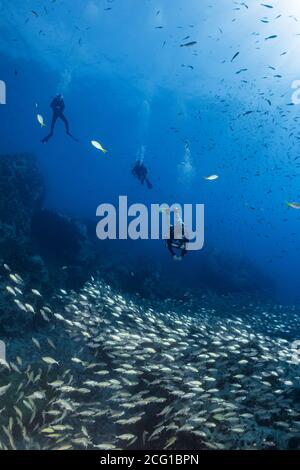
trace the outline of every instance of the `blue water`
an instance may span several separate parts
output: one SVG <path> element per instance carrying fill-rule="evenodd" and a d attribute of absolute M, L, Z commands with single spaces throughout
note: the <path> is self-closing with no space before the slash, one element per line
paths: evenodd
<path fill-rule="evenodd" d="M 67 215 L 94 220 L 97 206 L 104 202 L 116 204 L 120 195 L 127 195 L 130 203 L 205 203 L 205 248 L 201 251 L 189 254 L 180 265 L 175 266 L 162 241 L 115 242 L 114 255 L 124 263 L 151 258 L 152 263 L 191 286 L 197 287 L 197 281 L 209 264 L 226 258 L 215 286 L 226 293 L 227 275 L 241 277 L 240 263 L 249 264 L 263 276 L 258 289 L 273 300 L 285 303 L 299 302 L 299 213 L 284 203 L 299 201 L 298 106 L 288 106 L 292 100 L 292 83 L 299 78 L 298 56 L 300 8 L 297 1 L 272 1 L 269 9 L 258 1 L 241 2 L 193 0 L 154 1 L 150 0 L 78 1 L 2 1 L 0 5 L 1 38 L 0 49 L 0 77 L 7 85 L 7 104 L 0 106 L 0 130 L 1 154 L 35 153 L 46 185 L 45 207 Z M 54 138 L 44 147 L 40 142 L 49 128 L 51 118 L 50 101 L 57 92 L 63 93 L 72 133 L 81 141 L 77 143 L 66 137 L 62 122 L 57 124 Z M 131 176 L 131 169 L 141 146 L 145 146 L 145 161 L 154 189 L 149 191 Z M 92 139 L 99 140 L 109 153 L 104 155 L 89 144 Z M 184 166 L 185 141 L 190 144 L 190 165 Z M 48 128 L 42 130 L 36 120 L 37 109 L 43 116 Z M 203 177 L 218 173 L 219 180 L 209 183 Z M 192 47 L 179 47 L 190 41 L 198 41 Z"/>
<path fill-rule="evenodd" d="M 0 0 L 0 84 L 6 84 L 6 104 L 0 106 L 0 449 L 299 449 L 300 410 L 299 405 L 299 270 L 300 176 L 299 87 L 300 0 L 272 0 L 265 4 L 257 0 L 23 0 Z M 97 207 L 105 202 L 118 208 L 119 196 L 128 196 L 128 204 L 205 204 L 204 249 L 188 253 L 181 262 L 174 261 L 163 240 L 97 240 Z M 41 141 L 50 131 L 52 112 L 49 104 L 57 93 L 63 94 L 73 140 L 66 133 L 63 123 L 58 120 L 53 138 L 44 145 Z M 131 173 L 137 158 L 143 158 L 153 189 L 141 184 Z M 91 145 L 92 140 L 100 141 L 107 154 Z M 37 115 L 44 117 L 45 129 L 38 123 Z M 206 180 L 211 174 L 219 177 L 213 181 Z"/>

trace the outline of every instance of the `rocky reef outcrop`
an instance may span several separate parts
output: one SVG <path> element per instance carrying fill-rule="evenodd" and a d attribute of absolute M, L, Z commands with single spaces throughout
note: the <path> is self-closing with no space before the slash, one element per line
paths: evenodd
<path fill-rule="evenodd" d="M 21 154 L 19 155 L 8 155 L 0 156 L 0 185 L 1 189 L 0 200 L 0 259 L 5 257 L 5 262 L 13 262 L 16 268 L 23 272 L 28 267 L 28 263 L 30 259 L 34 254 L 31 249 L 31 226 L 33 215 L 42 205 L 44 194 L 44 185 L 42 177 L 36 164 L 36 160 L 34 156 L 30 154 Z M 36 260 L 33 260 L 33 264 L 36 265 Z"/>
<path fill-rule="evenodd" d="M 1 265 L 0 278 L 0 331 L 1 335 L 18 334 L 22 332 L 26 326 L 29 319 L 12 306 L 6 287 L 4 279 L 3 267 L 4 263 L 13 265 L 15 269 L 24 274 L 24 279 L 39 280 L 39 284 L 48 280 L 48 273 L 42 258 L 32 249 L 31 238 L 31 225 L 34 214 L 42 205 L 45 191 L 43 180 L 36 163 L 36 158 L 30 154 L 22 154 L 18 155 L 0 155 L 0 185 L 1 189 L 0 198 L 0 261 Z"/>
<path fill-rule="evenodd" d="M 19 155 L 6 155 L 0 156 L 0 264 L 0 331 L 1 335 L 19 334 L 25 329 L 28 319 L 16 309 L 12 309 L 12 302 L 7 302 L 9 294 L 5 288 L 3 265 L 13 266 L 13 270 L 21 274 L 23 282 L 21 287 L 25 294 L 28 285 L 33 282 L 37 287 L 50 296 L 57 286 L 64 287 L 72 287 L 77 286 L 86 281 L 95 258 L 83 223 L 43 208 L 45 190 L 44 181 L 39 169 L 35 156 L 31 154 L 21 154 Z"/>
<path fill-rule="evenodd" d="M 40 254 L 47 265 L 50 272 L 50 276 L 53 275 L 53 283 L 63 285 L 66 287 L 79 287 L 89 276 L 96 265 L 95 249 L 89 238 L 86 225 L 81 221 L 47 209 L 43 209 L 35 214 L 32 221 L 32 231 L 31 229 L 32 242 L 36 251 Z"/>

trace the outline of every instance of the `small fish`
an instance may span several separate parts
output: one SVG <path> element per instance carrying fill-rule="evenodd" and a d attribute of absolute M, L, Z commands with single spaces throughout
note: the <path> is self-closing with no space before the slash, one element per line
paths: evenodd
<path fill-rule="evenodd" d="M 300 208 L 300 203 L 294 202 L 286 202 L 286 205 L 291 208 L 299 210 Z"/>
<path fill-rule="evenodd" d="M 123 434 L 116 437 L 118 438 L 118 439 L 126 441 L 133 440 L 131 439 L 135 438 L 135 435 L 131 434 Z"/>
<path fill-rule="evenodd" d="M 11 294 L 15 296 L 17 295 L 14 289 L 10 286 L 6 286 L 6 290 Z"/>
<path fill-rule="evenodd" d="M 185 43 L 180 45 L 180 47 L 190 47 L 197 44 L 197 41 L 190 41 L 192 42 Z"/>
<path fill-rule="evenodd" d="M 244 72 L 248 71 L 248 69 L 244 68 L 245 69 L 241 69 L 235 73 L 238 75 Z"/>
<path fill-rule="evenodd" d="M 108 450 L 115 450 L 116 448 L 117 447 L 113 444 L 104 442 L 98 445 L 94 445 L 94 447 L 98 449 L 107 451 Z"/>
<path fill-rule="evenodd" d="M 26 310 L 31 313 L 35 314 L 35 311 L 32 305 L 26 303 L 25 306 Z"/>
<path fill-rule="evenodd" d="M 0 388 L 0 396 L 4 395 L 8 390 L 11 386 L 11 384 L 8 384 L 8 385 L 1 387 Z"/>
<path fill-rule="evenodd" d="M 42 360 L 46 363 L 50 365 L 55 365 L 53 364 L 59 365 L 59 363 L 57 361 L 50 357 L 43 357 Z"/>
<path fill-rule="evenodd" d="M 59 380 L 52 382 L 48 384 L 50 386 L 54 388 L 56 388 L 61 387 L 64 383 L 63 381 Z"/>
<path fill-rule="evenodd" d="M 209 181 L 214 181 L 218 179 L 220 177 L 217 175 L 211 175 L 207 177 L 204 178 Z"/>
<path fill-rule="evenodd" d="M 96 149 L 102 151 L 103 153 L 107 153 L 109 152 L 105 149 L 103 147 L 98 141 L 92 140 L 91 143 Z"/>
<path fill-rule="evenodd" d="M 45 125 L 43 116 L 41 114 L 37 114 L 37 120 L 39 124 L 40 124 L 42 128 L 47 126 Z"/>
<path fill-rule="evenodd" d="M 50 346 L 54 349 L 56 349 L 56 347 L 52 340 L 49 338 L 47 338 L 47 341 Z"/>
<path fill-rule="evenodd" d="M 54 431 L 53 429 L 49 427 L 50 428 L 43 428 L 45 429 L 41 430 L 41 434 L 42 433 L 50 434 L 55 432 Z"/>
<path fill-rule="evenodd" d="M 72 446 L 67 444 L 65 445 L 64 445 L 60 447 L 54 448 L 54 450 L 61 451 L 67 450 L 71 450 L 72 448 Z"/>
<path fill-rule="evenodd" d="M 177 440 L 177 438 L 178 437 L 174 436 L 170 438 L 167 442 L 164 448 L 165 450 L 174 445 Z"/>
<path fill-rule="evenodd" d="M 27 398 L 32 400 L 37 399 L 39 399 L 40 400 L 45 398 L 45 393 L 43 392 L 34 392 L 33 394 L 27 397 Z"/>
<path fill-rule="evenodd" d="M 38 290 L 34 289 L 31 290 L 31 291 L 35 296 L 42 297 L 42 296 Z"/>
<path fill-rule="evenodd" d="M 46 313 L 41 309 L 40 311 L 41 315 L 45 321 L 50 322 L 50 320 Z"/>
<path fill-rule="evenodd" d="M 18 300 L 19 299 L 14 299 L 14 301 L 19 308 L 21 310 L 25 312 L 27 312 L 27 311 L 26 307 L 22 304 L 23 303 Z"/>
<path fill-rule="evenodd" d="M 238 52 L 232 57 L 231 62 L 232 62 L 237 58 L 240 53 L 241 52 Z"/>
<path fill-rule="evenodd" d="M 64 321 L 65 320 L 63 316 L 59 314 L 54 314 L 54 317 L 61 321 Z"/>
<path fill-rule="evenodd" d="M 23 283 L 21 278 L 16 274 L 10 274 L 9 276 L 12 281 L 17 284 L 21 284 Z"/>
<path fill-rule="evenodd" d="M 21 359 L 18 355 L 17 358 L 16 357 L 18 365 L 21 366 L 22 366 L 23 363 L 22 358 Z"/>

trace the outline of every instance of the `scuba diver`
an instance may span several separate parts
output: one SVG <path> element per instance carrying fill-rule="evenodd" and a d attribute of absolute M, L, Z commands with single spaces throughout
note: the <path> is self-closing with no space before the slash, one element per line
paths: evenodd
<path fill-rule="evenodd" d="M 146 167 L 142 162 L 138 160 L 135 164 L 132 170 L 132 173 L 134 177 L 136 177 L 143 185 L 145 181 L 149 190 L 153 188 L 153 186 L 147 177 L 148 171 Z"/>
<path fill-rule="evenodd" d="M 181 223 L 182 233 L 182 237 L 180 238 L 175 237 L 175 230 L 174 226 L 170 226 L 170 238 L 166 240 L 166 245 L 172 256 L 174 261 L 182 261 L 184 257 L 187 253 L 186 245 L 188 241 L 188 240 L 185 235 L 184 230 L 184 225 L 185 224 Z"/>
<path fill-rule="evenodd" d="M 50 134 L 45 137 L 42 141 L 42 143 L 47 143 L 49 139 L 53 137 L 55 125 L 58 118 L 59 118 L 64 122 L 66 130 L 67 135 L 68 135 L 74 140 L 77 142 L 79 141 L 70 133 L 69 124 L 69 123 L 64 114 L 65 105 L 63 97 L 61 94 L 57 94 L 51 103 L 50 106 L 52 108 L 53 112 Z"/>

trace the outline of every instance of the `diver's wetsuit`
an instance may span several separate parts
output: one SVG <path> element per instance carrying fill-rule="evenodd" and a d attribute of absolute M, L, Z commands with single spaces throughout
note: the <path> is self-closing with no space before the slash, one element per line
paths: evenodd
<path fill-rule="evenodd" d="M 132 173 L 143 185 L 145 181 L 146 182 L 148 189 L 152 189 L 153 187 L 147 177 L 148 171 L 144 164 L 137 161 L 133 169 L 132 168 Z"/>
<path fill-rule="evenodd" d="M 178 256 L 176 252 L 177 251 L 179 251 L 179 258 L 183 258 L 187 253 L 186 246 L 186 244 L 188 240 L 185 236 L 184 231 L 184 226 L 182 223 L 182 238 L 178 239 L 175 239 L 174 229 L 174 225 L 170 227 L 170 238 L 166 241 L 167 247 L 171 254 L 172 254 L 173 258 Z"/>
<path fill-rule="evenodd" d="M 70 132 L 69 126 L 69 122 L 68 121 L 64 115 L 65 104 L 62 96 L 61 95 L 57 95 L 53 100 L 51 103 L 50 107 L 52 108 L 53 112 L 50 134 L 43 139 L 41 143 L 47 143 L 49 139 L 53 137 L 55 125 L 58 118 L 59 118 L 64 122 L 66 130 L 67 135 L 68 135 L 76 141 L 78 140 L 74 138 Z"/>

